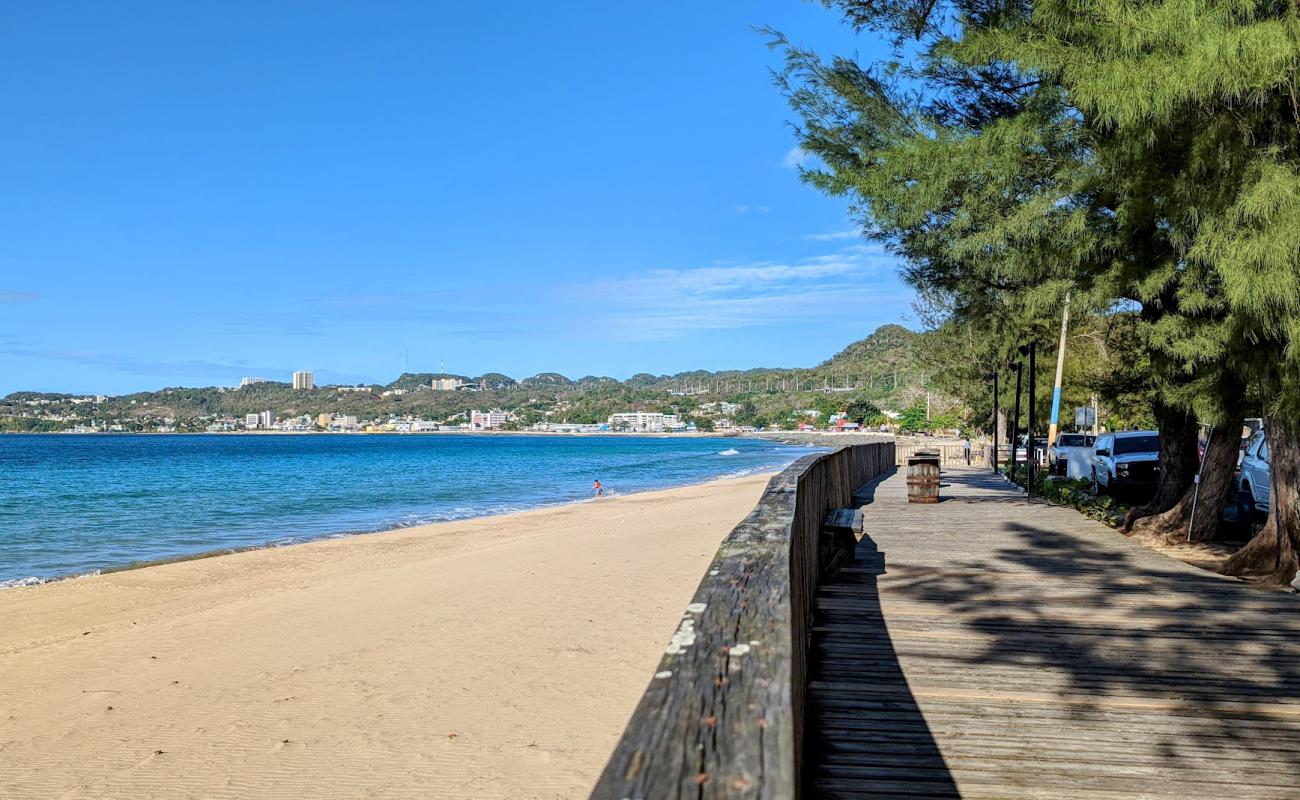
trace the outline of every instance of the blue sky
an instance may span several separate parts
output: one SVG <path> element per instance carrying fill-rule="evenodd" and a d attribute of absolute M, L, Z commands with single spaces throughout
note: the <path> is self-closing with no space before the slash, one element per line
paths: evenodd
<path fill-rule="evenodd" d="M 402 371 L 503 372 L 519 377 L 552 370 L 571 375 L 813 365 L 883 323 L 910 320 L 911 292 L 899 282 L 893 260 L 853 234 L 842 202 L 820 196 L 797 179 L 789 112 L 767 73 L 779 60 L 751 26 L 768 24 L 823 52 L 874 54 L 881 45 L 849 30 L 819 4 L 790 0 L 726 2 L 402 3 L 29 3 L 10 6 L 0 37 L 0 180 L 0 394 L 21 389 L 112 393 L 174 385 L 225 385 L 249 374 L 287 380 L 292 369 L 312 369 L 319 381 L 388 381 Z"/>

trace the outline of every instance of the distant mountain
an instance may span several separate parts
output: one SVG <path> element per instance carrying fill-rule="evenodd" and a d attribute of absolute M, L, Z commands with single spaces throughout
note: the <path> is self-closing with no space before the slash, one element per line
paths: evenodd
<path fill-rule="evenodd" d="M 904 367 L 912 361 L 914 356 L 913 349 L 923 335 L 896 324 L 883 325 L 866 338 L 852 343 L 831 358 L 821 364 L 821 368 L 848 369 L 870 368 L 878 370 Z"/>
<path fill-rule="evenodd" d="M 489 389 L 498 390 L 510 388 L 518 384 L 514 379 L 501 373 L 487 373 L 474 379 L 471 382 L 479 384 Z"/>
<path fill-rule="evenodd" d="M 404 372 L 398 378 L 384 386 L 385 389 L 398 389 L 410 391 L 422 386 L 430 389 L 432 380 L 437 377 L 442 377 L 438 374 L 432 373 L 408 373 Z"/>
<path fill-rule="evenodd" d="M 574 382 L 565 376 L 558 373 L 550 372 L 538 374 L 520 381 L 520 385 L 529 386 L 572 386 Z"/>
<path fill-rule="evenodd" d="M 900 411 L 930 395 L 939 404 L 945 401 L 930 388 L 916 351 L 924 335 L 897 325 L 885 325 L 814 367 L 712 371 L 692 370 L 669 376 L 638 372 L 623 382 L 607 376 L 587 375 L 575 381 L 559 373 L 543 372 L 520 381 L 496 372 L 474 377 L 436 373 L 404 373 L 386 385 L 370 385 L 371 391 L 353 392 L 330 386 L 302 392 L 282 382 L 258 383 L 243 387 L 170 388 L 99 400 L 64 394 L 18 392 L 0 400 L 0 430 L 56 430 L 90 422 L 113 423 L 120 429 L 137 430 L 174 422 L 183 429 L 200 429 L 211 419 L 224 416 L 242 420 L 244 414 L 270 410 L 282 417 L 323 413 L 350 414 L 363 418 L 384 418 L 394 414 L 421 415 L 434 419 L 449 419 L 475 408 L 498 407 L 521 411 L 524 420 L 543 419 L 549 414 L 568 421 L 599 421 L 620 410 L 662 410 L 688 414 L 711 399 L 753 403 L 762 417 L 797 422 L 799 410 L 816 407 L 828 413 L 854 400 L 866 400 L 886 409 Z M 446 376 L 471 384 L 472 392 L 431 391 L 431 381 Z"/>

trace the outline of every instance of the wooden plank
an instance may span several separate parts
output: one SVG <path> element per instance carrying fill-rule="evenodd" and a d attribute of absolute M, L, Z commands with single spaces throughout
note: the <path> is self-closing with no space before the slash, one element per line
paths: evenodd
<path fill-rule="evenodd" d="M 807 790 L 819 797 L 1203 797 L 1275 798 L 1300 796 L 1300 602 L 1294 596 L 1264 592 L 1162 556 L 1071 510 L 1030 503 L 998 477 L 972 470 L 945 469 L 942 503 L 908 506 L 905 477 L 895 475 L 873 488 L 855 563 L 846 565 L 817 592 L 809 669 Z"/>

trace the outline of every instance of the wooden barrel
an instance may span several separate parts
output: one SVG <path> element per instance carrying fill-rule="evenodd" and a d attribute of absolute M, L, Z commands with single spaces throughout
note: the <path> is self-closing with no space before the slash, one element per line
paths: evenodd
<path fill-rule="evenodd" d="M 940 474 L 939 459 L 937 454 L 919 453 L 908 459 L 907 474 L 907 494 L 909 503 L 935 504 L 939 502 Z"/>

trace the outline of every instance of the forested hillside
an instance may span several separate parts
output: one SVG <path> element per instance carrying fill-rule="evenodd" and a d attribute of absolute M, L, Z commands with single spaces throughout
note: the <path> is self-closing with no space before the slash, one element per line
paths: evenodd
<path fill-rule="evenodd" d="M 794 425 L 811 417 L 799 413 L 816 409 L 823 423 L 827 415 L 851 406 L 900 412 L 924 400 L 931 380 L 915 353 L 923 335 L 897 325 L 886 325 L 816 366 L 805 368 L 762 368 L 716 372 L 694 371 L 668 375 L 637 374 L 623 381 L 589 375 L 576 380 L 553 372 L 517 379 L 497 372 L 474 376 L 433 373 L 405 373 L 386 384 L 361 387 L 322 386 L 312 390 L 295 390 L 287 383 L 267 382 L 241 387 L 170 388 L 101 399 L 34 392 L 13 393 L 0 402 L 0 426 L 6 430 L 56 430 L 93 422 L 115 422 L 130 430 L 148 430 L 167 423 L 181 430 L 202 429 L 210 420 L 271 410 L 280 418 L 326 413 L 354 415 L 361 419 L 386 419 L 393 416 L 452 421 L 474 408 L 502 408 L 516 413 L 520 428 L 541 421 L 595 423 L 618 411 L 639 410 L 674 412 L 691 417 L 708 403 L 735 403 L 738 424 Z M 459 378 L 469 386 L 458 391 L 432 391 L 431 380 L 441 377 Z M 950 410 L 952 403 L 941 393 L 931 390 L 935 413 Z"/>

